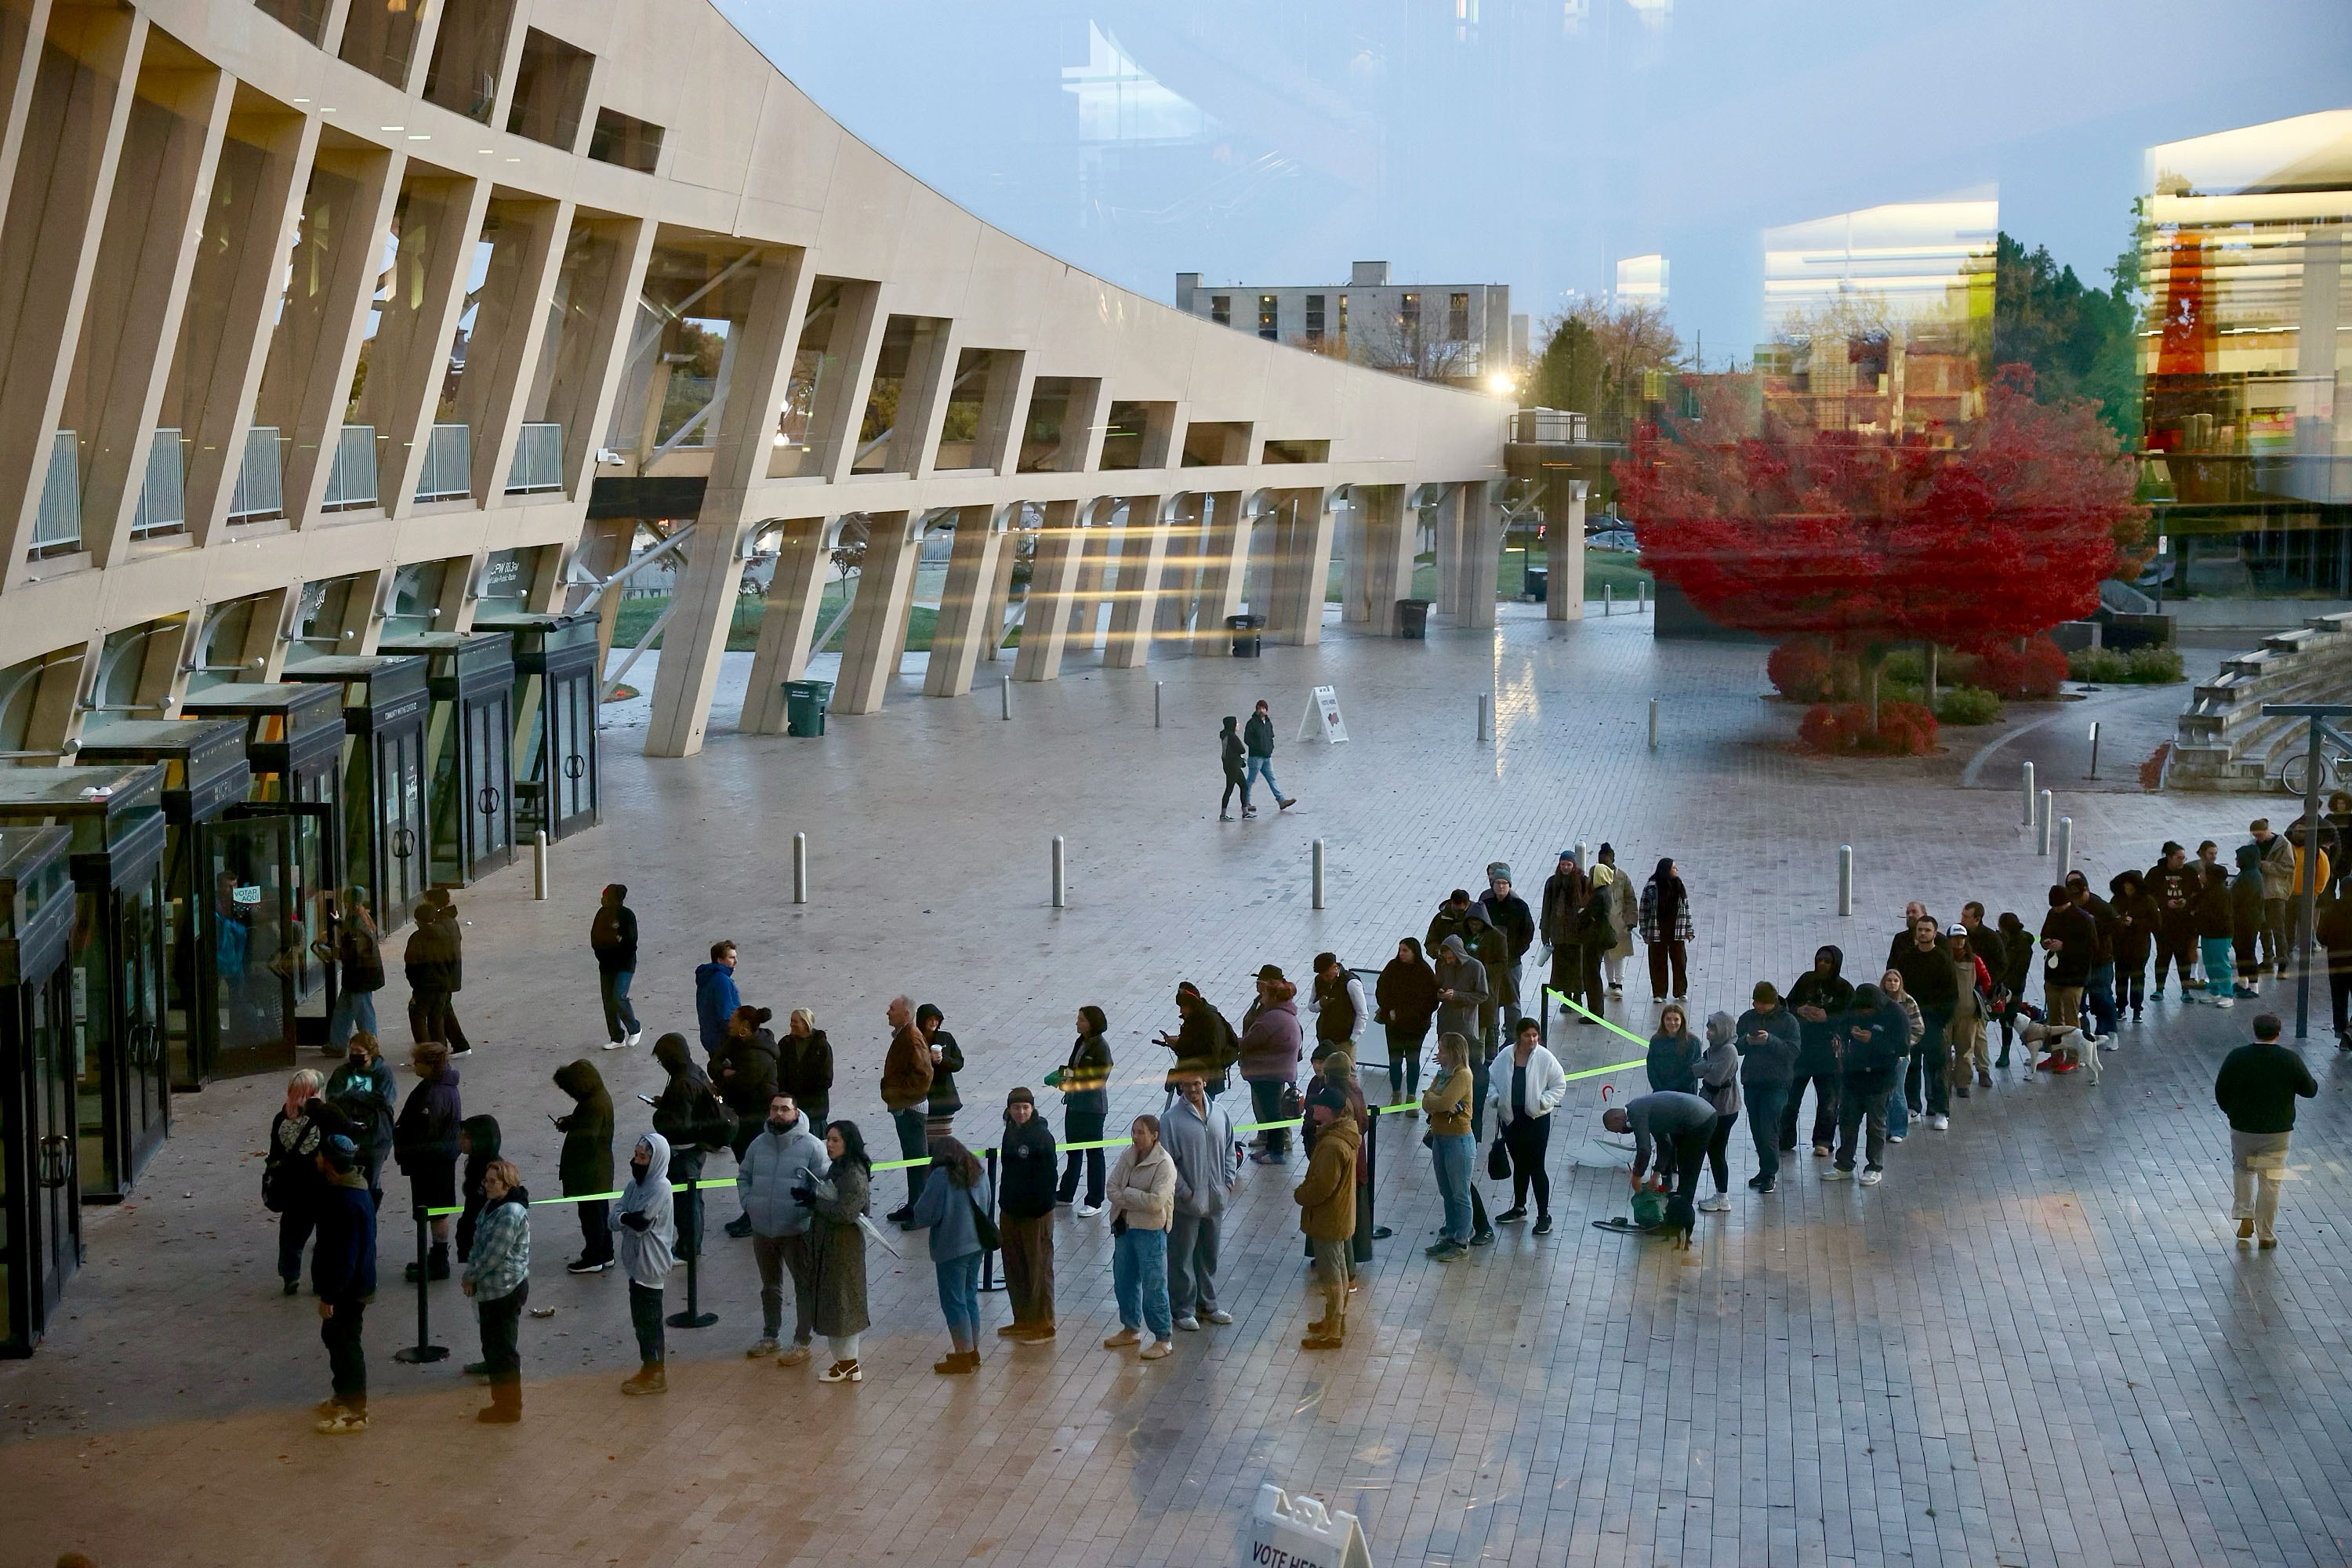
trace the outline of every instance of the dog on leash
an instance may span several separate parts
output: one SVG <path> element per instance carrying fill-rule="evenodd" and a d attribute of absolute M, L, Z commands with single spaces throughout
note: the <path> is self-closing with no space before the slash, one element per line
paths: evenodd
<path fill-rule="evenodd" d="M 2046 1059 L 2032 1062 L 2036 1070 L 2068 1071 L 2087 1067 L 2092 1083 L 2100 1081 L 2100 1053 L 2093 1047 L 2078 1026 L 2060 1026 L 2038 1018 L 2021 1019 L 2018 1032 L 2031 1057 L 2036 1051 L 2047 1051 Z"/>

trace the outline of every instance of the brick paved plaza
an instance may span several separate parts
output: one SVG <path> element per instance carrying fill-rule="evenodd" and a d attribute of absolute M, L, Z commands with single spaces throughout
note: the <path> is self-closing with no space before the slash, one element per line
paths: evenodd
<path fill-rule="evenodd" d="M 1003 1298 L 985 1297 L 979 1375 L 933 1376 L 945 1341 L 919 1235 L 898 1264 L 874 1248 L 865 1384 L 839 1388 L 741 1356 L 759 1323 L 750 1246 L 715 1234 L 735 1201 L 718 1195 L 702 1295 L 718 1325 L 671 1334 L 668 1396 L 619 1398 L 633 1357 L 621 1279 L 563 1273 L 577 1235 L 567 1210 L 541 1211 L 525 1350 L 526 1423 L 478 1427 L 474 1329 L 454 1280 L 433 1289 L 436 1337 L 457 1355 L 423 1370 L 391 1361 L 413 1326 L 404 1188 L 388 1191 L 381 1293 L 367 1322 L 374 1429 L 347 1441 L 314 1436 L 308 1410 L 328 1391 L 312 1300 L 279 1297 L 257 1156 L 280 1084 L 236 1081 L 175 1101 L 176 1130 L 131 1204 L 90 1216 L 88 1261 L 37 1357 L 1 1369 L 0 1558 L 41 1564 L 73 1548 L 102 1563 L 1226 1564 L 1264 1480 L 1360 1512 L 1379 1564 L 2340 1563 L 2352 1539 L 2346 1078 L 2321 1023 L 2275 1253 L 2229 1241 L 2227 1136 L 2210 1082 L 2252 1011 L 2184 1010 L 2175 994 L 2107 1060 L 2105 1082 L 2000 1080 L 1892 1152 L 1885 1185 L 1828 1184 L 1801 1154 L 1774 1194 L 1705 1216 L 1689 1254 L 1585 1225 L 1625 1207 L 1622 1173 L 1570 1163 L 1599 1127 L 1596 1084 L 1573 1085 L 1552 1144 L 1558 1233 L 1506 1227 L 1499 1246 L 1449 1269 L 1420 1256 L 1439 1208 L 1414 1122 L 1384 1125 L 1377 1201 L 1391 1226 L 1336 1355 L 1298 1351 L 1304 1279 L 1288 1172 L 1248 1167 L 1222 1275 L 1234 1326 L 1188 1335 L 1158 1364 L 1097 1348 L 1115 1317 L 1102 1223 L 1058 1218 L 1059 1342 L 1004 1349 Z M 745 1000 L 815 1010 L 840 1062 L 833 1109 L 889 1142 L 877 1088 L 888 997 L 938 1001 L 968 1054 L 961 1133 L 992 1142 L 1005 1092 L 1064 1059 L 1077 1005 L 1104 1006 L 1117 1058 L 1111 1125 L 1158 1105 L 1173 984 L 1190 977 L 1236 1018 L 1261 962 L 1302 977 L 1318 948 L 1373 967 L 1490 859 L 1509 860 L 1532 900 L 1560 846 L 1609 840 L 1635 876 L 1675 856 L 1695 901 L 1694 1012 L 1738 1006 L 1758 977 L 1788 984 L 1827 941 L 1872 973 L 1911 896 L 1948 918 L 1968 896 L 2037 919 L 2051 864 L 2034 857 L 2013 788 L 1958 788 L 1967 751 L 1917 763 L 1822 765 L 1784 751 L 1795 716 L 1764 700 L 1761 648 L 1655 644 L 1634 616 L 1557 628 L 1510 609 L 1500 632 L 1190 659 L 1016 689 L 1011 723 L 994 697 L 928 701 L 903 678 L 885 710 L 813 741 L 717 734 L 699 758 L 648 763 L 632 730 L 607 732 L 605 826 L 561 847 L 551 902 L 534 903 L 522 868 L 467 892 L 465 1109 L 496 1114 L 534 1192 L 555 1194 L 552 1068 L 588 1053 L 611 1083 L 625 1147 L 660 1077 L 646 1050 L 604 1054 L 586 927 L 599 884 L 627 881 L 644 929 L 635 1000 L 649 1030 L 692 1029 L 691 970 L 716 936 L 739 941 Z M 2246 801 L 2060 789 L 2094 880 L 2151 860 L 2164 837 L 2240 839 Z M 1218 823 L 1215 724 L 1261 694 L 1274 702 L 1289 816 Z M 1286 743 L 1315 683 L 1337 685 L 1352 740 L 1336 748 Z M 1835 916 L 1833 855 L 1855 847 L 1860 913 Z M 789 903 L 793 831 L 810 834 L 813 902 Z M 1070 907 L 1048 908 L 1048 838 L 1068 839 Z M 1309 843 L 1328 846 L 1329 909 L 1309 907 Z M 405 1057 L 398 974 L 378 1001 L 394 1058 Z M 1570 1070 L 1622 1054 L 1575 1029 Z M 1497 738 L 1476 742 L 1475 693 L 1496 693 Z M 1664 704 L 1660 749 L 1643 744 L 1651 696 Z M 1733 1138 L 1737 1177 L 1754 1169 L 1745 1126 Z"/>

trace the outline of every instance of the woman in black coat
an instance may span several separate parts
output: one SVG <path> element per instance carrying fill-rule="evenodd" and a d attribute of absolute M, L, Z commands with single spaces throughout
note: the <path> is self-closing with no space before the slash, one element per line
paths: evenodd
<path fill-rule="evenodd" d="M 419 1209 L 457 1207 L 457 1169 L 463 1113 L 457 1071 L 447 1045 L 430 1040 L 415 1047 L 411 1062 L 418 1080 L 407 1098 L 394 1128 L 394 1159 L 411 1182 L 413 1205 Z M 448 1248 L 453 1217 L 446 1214 L 431 1217 L 432 1243 L 427 1266 L 428 1278 L 438 1279 L 449 1277 Z M 414 1279 L 417 1266 L 410 1264 L 407 1274 Z"/>
<path fill-rule="evenodd" d="M 1375 985 L 1375 1017 L 1386 1029 L 1390 1062 L 1391 1104 L 1417 1102 L 1421 1051 L 1439 1002 L 1435 974 L 1417 939 L 1407 937 L 1400 940 L 1396 955 L 1383 969 Z M 1417 1107 L 1406 1114 L 1418 1116 Z"/>
<path fill-rule="evenodd" d="M 778 1090 L 793 1096 L 797 1107 L 814 1128 L 828 1125 L 829 1095 L 834 1077 L 833 1054 L 825 1033 L 814 1026 L 813 1010 L 798 1007 L 790 1014 L 787 1034 L 779 1041 Z"/>
<path fill-rule="evenodd" d="M 999 1194 L 1001 1250 L 1013 1321 L 999 1329 L 1000 1336 L 1029 1342 L 1051 1341 L 1055 1336 L 1053 1213 L 1056 1204 L 1055 1142 L 1047 1122 L 1036 1113 L 1031 1090 L 1024 1087 L 1013 1089 L 1008 1097 L 1000 1152 L 1002 1169 Z"/>

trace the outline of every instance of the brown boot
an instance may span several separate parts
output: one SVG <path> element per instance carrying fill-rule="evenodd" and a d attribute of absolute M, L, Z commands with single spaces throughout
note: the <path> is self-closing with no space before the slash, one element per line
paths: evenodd
<path fill-rule="evenodd" d="M 644 1365 L 638 1373 L 625 1382 L 621 1386 L 621 1392 L 629 1395 L 658 1394 L 667 1393 L 666 1370 L 664 1363 L 656 1363 Z"/>

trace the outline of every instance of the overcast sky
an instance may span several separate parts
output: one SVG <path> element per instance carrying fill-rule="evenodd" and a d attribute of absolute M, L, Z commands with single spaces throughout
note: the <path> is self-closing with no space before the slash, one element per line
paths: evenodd
<path fill-rule="evenodd" d="M 1709 363 L 1748 354 L 1762 330 L 1762 229 L 1880 205 L 1999 190 L 2000 226 L 2099 280 L 2124 243 L 2148 145 L 2352 102 L 2352 0 L 1018 0 L 1005 5 L 957 0 L 719 0 L 740 27 L 828 111 L 893 160 L 990 222 L 1116 282 L 1167 300 L 1180 269 L 1227 283 L 1344 282 L 1351 259 L 1388 259 L 1399 282 L 1505 282 L 1538 321 L 1575 292 L 1606 291 L 1620 259 L 1657 251 L 1668 258 L 1668 309 L 1686 344 L 1702 336 Z"/>

